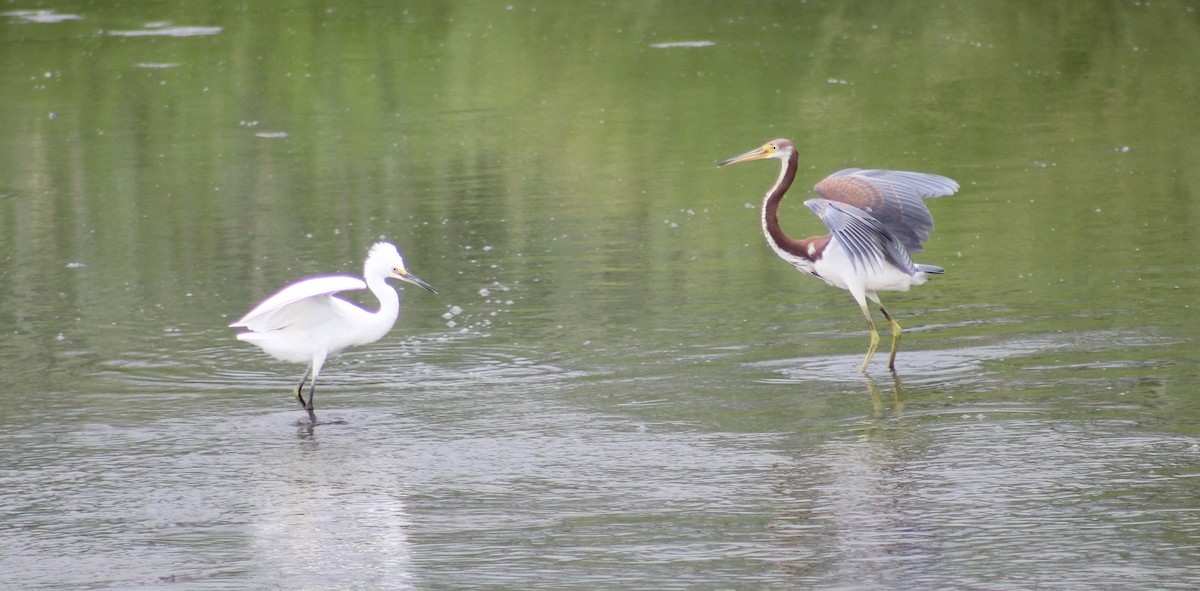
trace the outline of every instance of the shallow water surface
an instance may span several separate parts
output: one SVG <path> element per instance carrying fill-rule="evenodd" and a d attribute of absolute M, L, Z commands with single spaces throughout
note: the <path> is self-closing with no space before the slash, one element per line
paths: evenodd
<path fill-rule="evenodd" d="M 684 3 L 365 5 L 166 5 L 138 3 L 0 7 L 0 200 L 0 447 L 0 589 L 1193 589 L 1200 585 L 1200 318 L 1197 314 L 1200 127 L 1198 16 L 1189 2 L 1014 6 L 1006 4 Z M 961 193 L 928 202 L 938 225 L 918 261 L 945 266 L 947 274 L 883 302 L 905 328 L 895 375 L 885 369 L 888 334 L 867 375 L 858 373 L 867 329 L 852 298 L 778 262 L 760 237 L 758 203 L 778 171 L 773 161 L 717 170 L 715 163 L 780 135 L 797 141 L 803 165 L 780 219 L 795 237 L 825 231 L 801 203 L 813 182 L 847 166 L 929 171 L 958 179 Z M 322 373 L 313 426 L 290 393 L 304 368 L 273 361 L 226 326 L 285 282 L 313 274 L 358 273 L 367 247 L 381 236 L 398 243 L 411 270 L 440 290 L 402 289 L 402 317 L 387 338 L 333 359 Z"/>

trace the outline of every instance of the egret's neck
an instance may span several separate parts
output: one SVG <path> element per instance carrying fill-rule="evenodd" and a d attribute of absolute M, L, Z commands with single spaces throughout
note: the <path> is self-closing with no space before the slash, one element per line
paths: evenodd
<path fill-rule="evenodd" d="M 379 338 L 390 330 L 398 316 L 400 305 L 399 296 L 394 287 L 387 283 L 386 278 L 375 275 L 366 275 L 365 278 L 368 288 L 380 301 L 380 307 L 378 311 L 373 313 L 374 323 L 380 330 Z"/>

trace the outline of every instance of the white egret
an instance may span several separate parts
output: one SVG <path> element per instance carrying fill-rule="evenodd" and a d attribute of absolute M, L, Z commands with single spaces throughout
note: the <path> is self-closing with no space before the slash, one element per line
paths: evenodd
<path fill-rule="evenodd" d="M 265 300 L 229 327 L 249 329 L 236 335 L 239 340 L 255 344 L 280 361 L 309 364 L 295 391 L 297 398 L 315 424 L 313 400 L 317 378 L 327 358 L 348 347 L 372 343 L 384 336 L 394 325 L 400 310 L 399 294 L 385 279 L 396 278 L 437 294 L 429 284 L 409 273 L 402 257 L 395 246 L 386 242 L 378 242 L 371 247 L 364 264 L 363 279 L 350 276 L 322 276 L 305 279 L 287 286 Z M 340 291 L 370 289 L 380 302 L 380 310 L 371 312 L 334 295 Z M 303 396 L 303 386 L 312 377 L 307 403 Z"/>

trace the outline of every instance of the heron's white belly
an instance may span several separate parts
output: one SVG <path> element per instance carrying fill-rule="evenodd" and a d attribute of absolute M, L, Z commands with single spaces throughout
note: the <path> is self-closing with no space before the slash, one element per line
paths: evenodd
<path fill-rule="evenodd" d="M 813 269 L 819 278 L 831 285 L 843 289 L 854 291 L 853 286 L 861 286 L 864 292 L 893 291 L 907 291 L 911 286 L 923 284 L 926 279 L 926 274 L 918 271 L 914 275 L 910 275 L 881 259 L 872 264 L 854 266 L 849 256 L 837 241 L 832 241 L 824 252 L 822 257 L 813 265 Z"/>

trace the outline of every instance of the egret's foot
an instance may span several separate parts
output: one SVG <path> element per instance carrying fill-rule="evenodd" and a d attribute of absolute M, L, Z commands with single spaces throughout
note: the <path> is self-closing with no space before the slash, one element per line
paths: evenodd
<path fill-rule="evenodd" d="M 314 407 L 313 404 L 315 396 L 315 379 L 310 387 L 309 396 L 307 401 L 308 402 L 304 404 L 304 408 L 309 412 L 310 416 L 313 412 Z"/>

